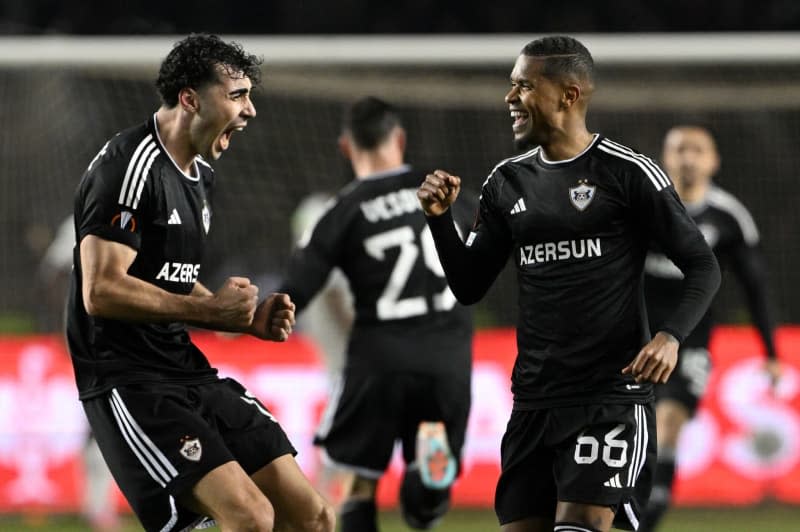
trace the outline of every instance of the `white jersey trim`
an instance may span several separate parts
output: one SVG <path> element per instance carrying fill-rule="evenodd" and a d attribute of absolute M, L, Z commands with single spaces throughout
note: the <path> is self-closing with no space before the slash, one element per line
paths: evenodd
<path fill-rule="evenodd" d="M 557 165 L 569 163 L 577 159 L 589 151 L 595 144 L 599 138 L 599 134 L 593 134 L 592 140 L 586 148 L 576 155 L 568 159 L 553 161 L 548 160 L 545 156 L 544 150 L 541 151 L 540 157 L 543 162 L 552 165 Z"/>
<path fill-rule="evenodd" d="M 622 159 L 635 163 L 646 175 L 658 192 L 668 187 L 671 183 L 669 179 L 657 165 L 649 158 L 626 148 L 620 147 L 604 138 L 598 146 L 598 149 Z"/>
<path fill-rule="evenodd" d="M 757 245 L 761 239 L 756 225 L 752 217 L 746 207 L 737 199 L 731 194 L 717 187 L 712 186 L 707 193 L 706 198 L 708 204 L 726 212 L 732 216 L 737 223 L 742 233 L 745 243 L 750 246 Z"/>
<path fill-rule="evenodd" d="M 185 173 L 177 164 L 170 153 L 164 146 L 164 144 L 160 136 L 157 118 L 157 113 L 154 113 L 153 118 L 155 132 L 159 145 L 163 148 L 166 155 L 179 173 L 188 179 L 196 182 L 200 180 L 200 172 L 197 164 L 199 156 L 196 156 L 193 161 L 193 169 L 195 176 Z M 205 165 L 211 167 L 204 160 L 203 162 Z"/>
<path fill-rule="evenodd" d="M 537 147 L 523 154 L 505 159 L 501 161 L 494 167 L 485 180 L 481 188 L 483 189 L 490 180 L 497 170 L 499 168 L 505 164 L 512 162 L 516 162 L 530 158 L 535 156 L 539 152 L 540 148 L 538 145 Z"/>
<path fill-rule="evenodd" d="M 133 154 L 128 164 L 121 188 L 118 203 L 127 207 L 133 208 L 133 204 L 137 191 L 141 190 L 147 177 L 146 173 L 142 173 L 143 166 L 145 165 L 148 158 L 152 153 L 158 154 L 159 152 L 157 144 L 153 138 L 152 134 L 148 134 L 139 144 Z"/>

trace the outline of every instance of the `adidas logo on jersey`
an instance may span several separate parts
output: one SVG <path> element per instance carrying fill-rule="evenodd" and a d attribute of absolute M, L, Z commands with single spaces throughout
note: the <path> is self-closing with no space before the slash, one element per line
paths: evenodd
<path fill-rule="evenodd" d="M 619 473 L 616 473 L 616 474 L 604 483 L 603 485 L 607 487 L 617 488 L 621 488 L 623 487 L 620 481 Z"/>
<path fill-rule="evenodd" d="M 510 210 L 510 214 L 514 215 L 522 212 L 526 211 L 526 207 L 523 198 L 519 198 L 512 209 Z"/>
<path fill-rule="evenodd" d="M 174 208 L 172 211 L 168 220 L 168 224 L 171 225 L 179 225 L 182 223 L 179 215 L 177 211 L 178 210 Z"/>

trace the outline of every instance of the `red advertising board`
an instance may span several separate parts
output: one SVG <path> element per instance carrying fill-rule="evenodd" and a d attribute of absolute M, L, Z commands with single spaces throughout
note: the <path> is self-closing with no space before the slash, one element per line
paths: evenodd
<path fill-rule="evenodd" d="M 791 503 L 800 502 L 800 327 L 783 327 L 778 334 L 778 348 L 786 362 L 783 379 L 774 391 L 760 369 L 763 359 L 757 336 L 748 328 L 720 328 L 711 343 L 714 369 L 708 391 L 697 418 L 688 426 L 680 442 L 676 502 L 686 505 L 739 505 L 756 503 L 768 498 Z M 0 512 L 35 511 L 77 511 L 83 476 L 78 456 L 86 438 L 87 426 L 75 390 L 71 366 L 60 337 L 40 336 L 32 337 L 0 337 Z M 299 449 L 298 462 L 312 480 L 316 480 L 320 467 L 318 455 L 310 440 L 325 406 L 328 389 L 327 376 L 317 361 L 316 347 L 298 335 L 283 344 L 261 342 L 249 337 L 226 337 L 208 333 L 196 333 L 193 338 L 224 375 L 235 377 L 266 403 Z M 476 335 L 473 383 L 473 406 L 464 453 L 464 473 L 453 490 L 455 506 L 491 506 L 499 467 L 499 446 L 512 403 L 508 381 L 516 350 L 513 330 L 483 330 Z M 379 502 L 386 507 L 396 505 L 397 485 L 403 467 L 396 456 L 379 490 Z"/>

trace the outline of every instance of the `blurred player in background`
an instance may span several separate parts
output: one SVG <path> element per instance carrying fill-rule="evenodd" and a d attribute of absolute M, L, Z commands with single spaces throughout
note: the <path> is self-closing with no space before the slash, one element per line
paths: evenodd
<path fill-rule="evenodd" d="M 355 319 L 341 376 L 332 394 L 315 441 L 322 446 L 327 460 L 356 474 L 340 514 L 341 532 L 377 532 L 376 485 L 389 464 L 396 440 L 401 440 L 406 468 L 399 496 L 403 515 L 409 526 L 421 529 L 432 527 L 448 509 L 450 486 L 458 473 L 470 404 L 472 326 L 470 311 L 458 304 L 448 287 L 414 192 L 424 176 L 404 164 L 405 132 L 395 108 L 380 99 L 368 97 L 355 102 L 346 113 L 339 145 L 342 152 L 350 160 L 356 179 L 341 191 L 290 260 L 287 278 L 281 289 L 291 296 L 300 314 L 315 294 L 323 287 L 332 268 L 339 267 L 347 278 L 354 297 Z M 465 229 L 469 215 L 455 217 Z"/>
<path fill-rule="evenodd" d="M 465 244 L 454 231 L 450 212 L 460 189 L 460 179 L 440 170 L 428 175 L 418 192 L 449 282 L 459 301 L 469 305 L 481 299 L 511 256 L 516 267 L 519 287 L 518 353 L 512 376 L 514 406 L 502 444 L 502 471 L 496 491 L 495 508 L 504 532 L 607 531 L 613 526 L 636 529 L 651 486 L 656 451 L 652 383 L 666 382 L 676 364 L 678 347 L 704 313 L 719 284 L 719 271 L 713 254 L 683 207 L 668 178 L 651 159 L 586 129 L 585 118 L 594 87 L 593 60 L 588 50 L 572 37 L 554 36 L 532 41 L 523 48 L 511 73 L 511 87 L 505 98 L 510 111 L 517 146 L 538 146 L 531 151 L 498 164 L 483 185 L 478 219 Z M 667 319 L 651 340 L 646 321 L 641 283 L 645 255 L 651 239 L 661 244 L 671 258 L 686 271 L 686 283 Z"/>
<path fill-rule="evenodd" d="M 730 268 L 744 288 L 747 304 L 754 323 L 762 339 L 768 359 L 765 368 L 774 383 L 780 372 L 774 344 L 774 325 L 770 315 L 767 292 L 767 271 L 764 258 L 759 246 L 759 233 L 749 212 L 736 198 L 713 183 L 711 178 L 719 171 L 720 161 L 715 140 L 706 128 L 695 125 L 682 125 L 671 128 L 665 137 L 663 147 L 663 164 L 681 200 L 717 257 L 722 269 Z M 654 485 L 641 530 L 654 530 L 669 505 L 675 470 L 675 454 L 682 426 L 694 415 L 707 383 L 711 367 L 708 348 L 714 318 L 710 310 L 702 318 L 697 326 L 681 345 L 676 371 L 667 383 L 656 387 L 657 405 L 658 457 Z M 656 250 L 648 253 L 645 268 L 645 290 L 649 320 L 653 330 L 657 330 L 668 318 L 685 283 L 683 273 L 662 253 Z"/>
<path fill-rule="evenodd" d="M 328 384 L 332 387 L 339 377 L 343 368 L 347 342 L 354 318 L 353 298 L 346 278 L 339 268 L 333 268 L 326 283 L 309 302 L 297 319 L 295 331 L 311 338 L 322 357 L 328 379 Z M 326 211 L 333 198 L 328 193 L 313 193 L 303 199 L 292 214 L 291 223 L 293 241 L 299 246 L 305 245 L 315 224 Z M 338 511 L 348 489 L 353 476 L 348 470 L 340 468 L 328 461 L 323 461 L 320 468 L 320 473 L 314 484 Z"/>
<path fill-rule="evenodd" d="M 94 532 L 110 532 L 120 529 L 112 477 L 94 438 L 89 430 L 81 454 L 84 476 L 82 499 L 82 513 Z M 72 269 L 75 240 L 74 217 L 70 214 L 59 226 L 52 241 L 46 250 L 39 267 L 39 276 L 43 289 L 43 300 L 49 302 L 58 312 L 47 312 L 57 318 L 48 321 L 52 330 L 57 330 L 63 335 L 64 315 L 64 301 Z"/>
<path fill-rule="evenodd" d="M 76 249 L 68 306 L 67 335 L 80 397 L 93 432 L 115 479 L 146 531 L 186 530 L 215 520 L 223 531 L 269 531 L 279 529 L 333 532 L 335 517 L 331 508 L 311 486 L 294 460 L 294 449 L 277 421 L 251 393 L 233 379 L 222 379 L 189 337 L 187 324 L 231 332 L 245 332 L 266 340 L 285 341 L 294 325 L 294 307 L 287 294 L 270 294 L 259 305 L 258 288 L 242 277 L 230 277 L 216 293 L 197 282 L 212 218 L 209 193 L 215 177 L 209 164 L 230 147 L 231 137 L 257 115 L 249 95 L 260 78 L 260 60 L 237 45 L 210 35 L 192 35 L 178 42 L 161 64 L 156 83 L 163 103 L 145 123 L 123 131 L 108 141 L 88 167 L 75 194 Z"/>

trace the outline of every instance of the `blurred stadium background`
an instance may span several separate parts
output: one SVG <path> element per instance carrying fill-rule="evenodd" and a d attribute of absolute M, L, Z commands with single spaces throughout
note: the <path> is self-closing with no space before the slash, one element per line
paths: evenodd
<path fill-rule="evenodd" d="M 734 282 L 725 284 L 715 310 L 726 327 L 714 340 L 715 374 L 709 399 L 681 445 L 680 508 L 666 520 L 663 531 L 728 530 L 754 531 L 793 530 L 800 519 L 800 332 L 793 327 L 800 322 L 800 188 L 794 185 L 800 169 L 800 33 L 576 34 L 596 56 L 599 86 L 589 118 L 589 127 L 657 158 L 663 133 L 676 122 L 706 123 L 716 134 L 723 164 L 718 182 L 746 203 L 758 224 L 771 273 L 770 286 L 780 330 L 778 348 L 789 364 L 786 377 L 774 395 L 757 372 L 762 349 L 747 326 L 747 310 Z M 77 457 L 85 435 L 70 368 L 59 337 L 64 280 L 45 259 L 46 250 L 72 208 L 72 193 L 85 167 L 111 135 L 146 118 L 159 104 L 152 84 L 158 64 L 181 32 L 208 27 L 160 24 L 148 18 L 129 17 L 128 24 L 150 25 L 149 37 L 18 35 L 0 37 L 0 118 L 6 130 L 0 141 L 0 296 L 0 530 L 86 530 L 78 517 L 83 476 Z M 408 160 L 421 169 L 445 168 L 463 176 L 467 191 L 476 194 L 490 169 L 500 160 L 514 154 L 504 99 L 509 71 L 521 46 L 537 34 L 336 36 L 331 26 L 317 24 L 315 36 L 230 36 L 265 58 L 263 85 L 255 95 L 258 116 L 215 167 L 220 178 L 216 191 L 212 251 L 200 279 L 213 288 L 230 274 L 250 275 L 266 291 L 277 282 L 291 246 L 289 220 L 300 200 L 313 191 L 333 192 L 352 177 L 335 146 L 342 106 L 360 96 L 375 93 L 399 105 L 409 132 Z M 507 270 L 478 309 L 477 320 L 483 333 L 476 371 L 475 410 L 470 426 L 469 465 L 456 500 L 459 509 L 443 523 L 445 532 L 497 529 L 490 506 L 499 442 L 510 404 L 507 382 L 516 300 L 513 275 Z M 279 349 L 204 337 L 213 360 L 265 398 L 306 456 L 300 462 L 313 478 L 318 466 L 307 442 L 325 398 L 325 381 L 313 345 L 300 339 Z M 762 29 L 789 30 L 800 16 L 791 2 L 766 2 L 760 12 Z M 0 4 L 0 14 L 17 13 L 0 24 L 0 33 L 41 33 L 42 23 L 21 3 L 13 9 Z M 54 4 L 48 27 L 60 33 L 107 33 L 86 30 L 91 2 L 70 20 Z M 301 33 L 290 21 L 314 10 L 315 1 L 292 10 L 279 1 L 285 33 Z M 469 18 L 432 20 L 431 31 L 472 31 Z M 514 31 L 544 31 L 557 14 L 547 11 L 535 24 L 509 27 Z M 396 462 L 380 496 L 384 506 L 394 506 Z M 387 9 L 375 8 L 372 31 L 391 31 Z M 510 16 L 533 19 L 529 6 L 517 15 L 508 3 L 498 2 Z M 663 28 L 635 10 L 642 30 Z M 388 531 L 406 530 L 391 512 L 385 519 Z M 114 20 L 107 32 L 139 32 Z M 599 25 L 579 22 L 565 30 L 596 30 Z M 753 29 L 746 24 L 716 27 L 708 22 L 707 29 Z M 235 27 L 243 33 L 259 32 L 246 24 Z M 405 33 L 407 14 L 394 27 Z M 764 12 L 783 14 L 766 21 Z M 621 2 L 622 11 L 636 2 Z M 690 25 L 676 29 L 704 30 Z"/>

